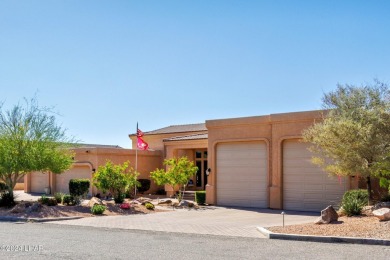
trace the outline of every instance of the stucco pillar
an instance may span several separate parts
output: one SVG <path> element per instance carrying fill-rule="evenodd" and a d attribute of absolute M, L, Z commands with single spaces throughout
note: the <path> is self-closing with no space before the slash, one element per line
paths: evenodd
<path fill-rule="evenodd" d="M 26 192 L 26 193 L 31 191 L 31 173 L 29 173 L 25 175 L 24 178 L 24 192 Z"/>
<path fill-rule="evenodd" d="M 49 185 L 50 189 L 50 192 L 53 196 L 56 191 L 56 174 L 54 173 L 50 173 Z"/>

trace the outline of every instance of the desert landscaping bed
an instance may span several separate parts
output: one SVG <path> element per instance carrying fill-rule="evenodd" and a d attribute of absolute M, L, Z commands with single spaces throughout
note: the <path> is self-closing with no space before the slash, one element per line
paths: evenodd
<path fill-rule="evenodd" d="M 312 223 L 296 225 L 291 225 L 283 227 L 270 227 L 266 229 L 276 233 L 295 234 L 304 235 L 329 236 L 356 237 L 365 238 L 390 239 L 390 221 L 379 221 L 376 217 L 368 215 L 360 215 L 362 216 L 345 217 L 347 216 L 339 217 L 338 221 L 328 224 L 324 224 L 320 225 Z"/>
<path fill-rule="evenodd" d="M 32 211 L 27 209 L 32 206 L 33 202 L 20 202 L 12 208 L 0 208 L 0 216 L 6 216 L 28 218 L 48 218 L 71 217 L 97 217 L 91 213 L 91 208 L 87 206 L 67 206 L 63 205 L 51 206 L 43 205 L 39 204 L 38 210 Z M 166 211 L 165 210 L 159 209 L 150 210 L 146 209 L 144 205 L 137 204 L 131 205 L 130 209 L 121 209 L 119 204 L 116 204 L 112 201 L 103 201 L 103 204 L 107 207 L 102 216 L 124 215 L 141 214 L 149 214 Z"/>

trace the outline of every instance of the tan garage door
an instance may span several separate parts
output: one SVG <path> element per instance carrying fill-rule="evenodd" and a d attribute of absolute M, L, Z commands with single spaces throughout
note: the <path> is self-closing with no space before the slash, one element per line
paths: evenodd
<path fill-rule="evenodd" d="M 217 204 L 223 206 L 255 207 L 264 208 L 268 206 L 267 185 L 267 151 L 265 142 L 238 142 L 236 143 L 223 143 L 217 145 L 217 156 L 216 160 L 217 170 L 217 184 L 216 188 L 217 192 Z"/>
<path fill-rule="evenodd" d="M 56 192 L 69 193 L 69 181 L 72 179 L 90 179 L 91 181 L 91 170 L 89 167 L 85 166 L 77 166 L 61 174 L 57 174 L 56 177 Z M 89 191 L 89 195 L 91 195 L 91 188 Z"/>
<path fill-rule="evenodd" d="M 43 174 L 42 172 L 32 172 L 31 175 L 31 192 L 39 193 L 43 193 L 45 192 L 44 188 L 49 187 L 49 174 L 47 173 Z"/>
<path fill-rule="evenodd" d="M 320 211 L 329 205 L 338 206 L 341 199 L 346 188 L 346 183 L 344 178 L 331 177 L 319 167 L 311 163 L 311 152 L 307 150 L 309 144 L 301 142 L 298 140 L 288 140 L 283 142 L 283 191 L 284 209 L 290 210 L 307 211 Z"/>

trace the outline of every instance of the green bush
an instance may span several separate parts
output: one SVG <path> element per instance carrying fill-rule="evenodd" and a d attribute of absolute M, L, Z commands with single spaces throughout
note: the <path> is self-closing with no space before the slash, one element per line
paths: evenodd
<path fill-rule="evenodd" d="M 12 207 L 17 204 L 15 202 L 15 197 L 12 195 L 7 191 L 6 191 L 1 194 L 0 195 L 0 207 Z"/>
<path fill-rule="evenodd" d="M 114 198 L 114 200 L 116 204 L 123 203 L 124 200 L 126 196 L 126 194 L 118 193 Z"/>
<path fill-rule="evenodd" d="M 57 205 L 57 201 L 56 198 L 46 197 L 48 196 L 42 195 L 40 199 L 38 199 L 38 203 L 39 202 L 44 205 L 51 206 L 55 206 Z"/>
<path fill-rule="evenodd" d="M 206 200 L 206 191 L 196 191 L 195 194 L 195 201 L 200 205 L 204 205 Z"/>
<path fill-rule="evenodd" d="M 382 202 L 389 202 L 390 200 L 390 194 L 386 194 L 382 196 L 380 200 Z"/>
<path fill-rule="evenodd" d="M 0 182 L 0 192 L 2 192 L 8 189 L 7 185 L 3 182 Z"/>
<path fill-rule="evenodd" d="M 146 209 L 150 210 L 154 210 L 155 207 L 154 204 L 148 202 L 146 203 L 145 204 Z"/>
<path fill-rule="evenodd" d="M 69 193 L 74 197 L 84 196 L 88 193 L 90 185 L 90 180 L 88 179 L 71 179 L 69 182 Z"/>
<path fill-rule="evenodd" d="M 106 206 L 97 204 L 95 204 L 91 209 L 91 213 L 95 215 L 99 215 L 104 214 L 102 213 L 106 210 Z"/>
<path fill-rule="evenodd" d="M 142 193 L 145 192 L 150 189 L 151 181 L 148 179 L 138 179 L 138 181 L 140 184 L 141 185 L 137 188 L 138 192 Z"/>
<path fill-rule="evenodd" d="M 58 192 L 54 194 L 54 198 L 56 199 L 57 203 L 63 203 L 62 200 L 63 200 L 63 196 L 66 194 L 59 192 Z"/>
<path fill-rule="evenodd" d="M 62 203 L 65 205 L 73 205 L 75 204 L 75 200 L 74 200 L 73 196 L 66 194 L 64 195 L 63 195 L 62 199 Z"/>
<path fill-rule="evenodd" d="M 344 193 L 344 194 L 341 205 L 344 212 L 347 216 L 360 215 L 362 210 L 364 206 L 368 205 L 368 200 L 369 196 L 367 190 L 363 190 L 361 189 L 359 190 L 350 190 Z"/>

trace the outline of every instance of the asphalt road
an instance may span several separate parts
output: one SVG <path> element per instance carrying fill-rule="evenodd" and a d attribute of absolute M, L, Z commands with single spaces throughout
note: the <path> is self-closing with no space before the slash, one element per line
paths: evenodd
<path fill-rule="evenodd" d="M 390 247 L 342 244 L 334 244 L 290 241 L 272 240 L 257 238 L 249 238 L 203 235 L 157 232 L 100 228 L 62 225 L 56 225 L 45 223 L 24 223 L 0 222 L 0 259 L 130 259 L 253 259 L 389 259 Z"/>

